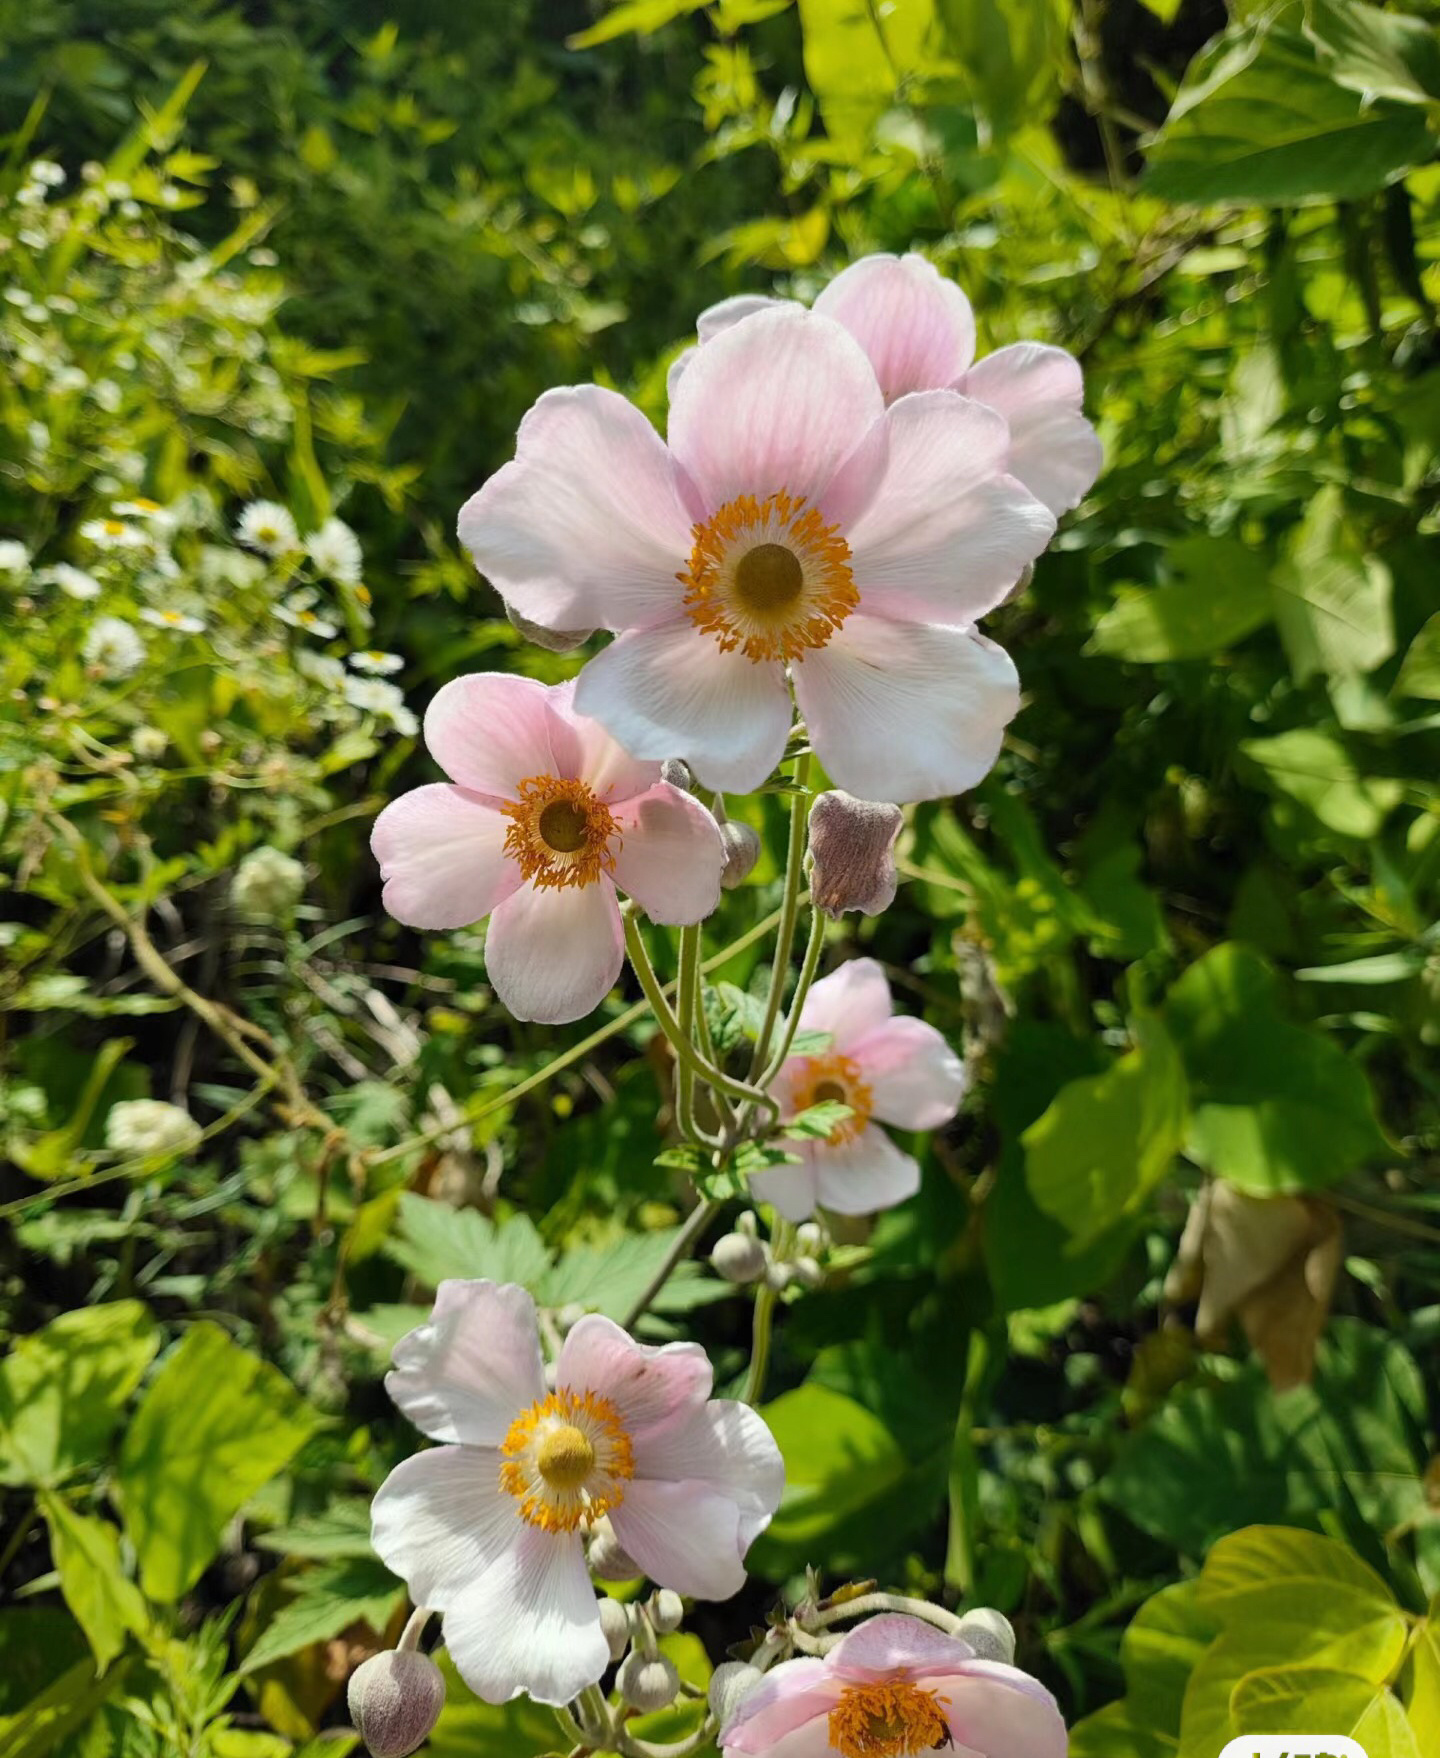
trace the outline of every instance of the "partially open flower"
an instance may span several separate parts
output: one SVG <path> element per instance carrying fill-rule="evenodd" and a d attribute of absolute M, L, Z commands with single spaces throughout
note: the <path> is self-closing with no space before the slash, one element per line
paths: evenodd
<path fill-rule="evenodd" d="M 790 1758 L 926 1758 L 934 1750 L 949 1750 L 959 1758 L 1067 1758 L 1068 1736 L 1055 1699 L 1038 1681 L 1011 1665 L 979 1657 L 968 1643 L 909 1615 L 885 1614 L 857 1626 L 822 1659 L 800 1658 L 775 1666 L 745 1696 L 723 1727 L 719 1740 L 726 1755 L 767 1758 L 771 1752 Z"/>
<path fill-rule="evenodd" d="M 717 906 L 724 855 L 717 824 L 699 801 L 660 780 L 660 764 L 633 760 L 598 724 L 575 713 L 572 684 L 550 687 L 508 674 L 481 673 L 450 681 L 433 699 L 423 722 L 426 745 L 451 782 L 420 787 L 389 804 L 375 824 L 371 842 L 385 881 L 383 900 L 389 913 L 413 927 L 453 929 L 491 917 L 486 944 L 486 970 L 500 1000 L 516 1017 L 548 1023 L 566 1023 L 596 1008 L 617 980 L 623 961 L 623 931 L 615 888 L 622 887 L 657 923 L 686 924 L 700 921 Z"/>
<path fill-rule="evenodd" d="M 533 1301 L 522 1288 L 484 1281 L 444 1281 L 430 1320 L 398 1343 L 386 1388 L 407 1416 L 441 1445 L 406 1460 L 389 1475 L 373 1502 L 373 1543 L 382 1560 L 406 1581 L 414 1602 L 443 1612 L 445 1641 L 460 1675 L 484 1700 L 501 1703 L 523 1692 L 542 1703 L 564 1704 L 602 1676 L 612 1653 L 586 1566 L 582 1530 L 607 1514 L 620 1542 L 654 1583 L 701 1598 L 728 1598 L 745 1580 L 743 1556 L 776 1511 L 784 1481 L 781 1456 L 763 1420 L 744 1404 L 711 1400 L 712 1370 L 703 1350 L 691 1343 L 644 1347 L 603 1316 L 587 1315 L 567 1335 L 556 1365 L 554 1390 L 547 1390 Z"/>
<path fill-rule="evenodd" d="M 446 1701 L 444 1679 L 434 1661 L 419 1651 L 395 1650 L 374 1655 L 359 1666 L 350 1678 L 347 1697 L 351 1718 L 373 1758 L 409 1758 L 432 1732 Z"/>
<path fill-rule="evenodd" d="M 809 820 L 810 851 L 813 862 L 811 892 L 815 905 L 833 920 L 850 910 L 871 916 L 881 914 L 894 901 L 898 880 L 893 849 L 903 824 L 903 815 L 896 806 L 858 799 L 839 790 L 821 794 L 812 807 Z"/>
<path fill-rule="evenodd" d="M 749 792 L 783 757 L 791 724 L 791 683 L 818 757 L 838 784 L 863 797 L 895 801 L 936 797 L 971 787 L 991 768 L 1019 700 L 1015 669 L 999 648 L 976 639 L 970 625 L 1000 602 L 1054 533 L 1054 515 L 1008 472 L 1011 432 L 1001 414 L 951 389 L 927 389 L 888 406 L 870 359 L 841 323 L 797 308 L 757 312 L 699 348 L 675 388 L 665 442 L 640 411 L 613 392 L 592 386 L 546 392 L 521 423 L 516 454 L 461 510 L 460 539 L 514 611 L 552 630 L 603 625 L 619 634 L 582 671 L 575 701 L 640 758 L 683 757 L 707 787 Z"/>
<path fill-rule="evenodd" d="M 1217 1349 L 1225 1347 L 1231 1324 L 1237 1317 L 1277 1391 L 1308 1384 L 1313 1379 L 1317 1345 L 1325 1326 L 1344 1253 L 1340 1222 L 1334 1209 L 1322 1200 L 1288 1195 L 1258 1199 L 1221 1180 L 1208 1185 L 1194 1204 L 1164 1292 L 1171 1301 L 1199 1300 L 1194 1330 L 1203 1347 Z"/>
<path fill-rule="evenodd" d="M 801 1012 L 800 1029 L 830 1034 L 830 1049 L 787 1059 L 773 1089 L 786 1118 L 825 1101 L 847 1104 L 851 1112 L 825 1140 L 791 1143 L 801 1162 L 750 1175 L 751 1190 L 791 1221 L 805 1220 L 818 1204 L 839 1214 L 868 1214 L 902 1203 L 919 1188 L 920 1170 L 914 1158 L 899 1149 L 879 1125 L 883 1123 L 910 1130 L 934 1130 L 954 1118 L 967 1083 L 963 1063 L 935 1028 L 913 1017 L 893 1016 L 889 987 L 880 964 L 867 958 L 848 962 L 813 986 Z"/>

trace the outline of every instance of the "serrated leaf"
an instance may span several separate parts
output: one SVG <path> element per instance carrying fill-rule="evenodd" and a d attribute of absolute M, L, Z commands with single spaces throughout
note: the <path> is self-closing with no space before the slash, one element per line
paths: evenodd
<path fill-rule="evenodd" d="M 1306 726 L 1270 738 L 1242 741 L 1238 749 L 1258 768 L 1265 783 L 1278 795 L 1301 806 L 1325 827 L 1345 836 L 1368 839 L 1378 831 L 1403 794 L 1401 784 L 1391 779 L 1362 776 L 1345 748 L 1332 736 Z"/>
<path fill-rule="evenodd" d="M 324 1512 L 257 1535 L 255 1542 L 258 1547 L 283 1555 L 319 1559 L 372 1557 L 370 1503 L 362 1498 L 350 1498 L 331 1503 Z"/>
<path fill-rule="evenodd" d="M 787 1139 L 808 1140 L 829 1140 L 836 1130 L 854 1115 L 853 1108 L 841 1101 L 824 1100 L 802 1110 L 784 1124 L 780 1134 Z"/>
<path fill-rule="evenodd" d="M 190 1589 L 215 1555 L 226 1525 L 248 1499 L 292 1459 L 320 1421 L 279 1371 L 233 1342 L 216 1324 L 201 1320 L 188 1331 L 149 1387 L 121 1448 L 116 1490 L 125 1526 L 139 1560 L 141 1588 L 150 1599 L 171 1603 Z"/>
<path fill-rule="evenodd" d="M 243 1674 L 252 1673 L 302 1649 L 340 1634 L 353 1623 L 363 1622 L 382 1637 L 403 1597 L 404 1589 L 376 1558 L 351 1558 L 318 1567 L 290 1580 L 297 1590 L 294 1598 L 276 1613 L 247 1652 L 239 1670 Z"/>
<path fill-rule="evenodd" d="M 530 1288 L 542 1280 L 550 1268 L 550 1254 L 528 1217 L 518 1214 L 496 1224 L 475 1210 L 457 1208 L 407 1191 L 400 1200 L 399 1233 L 386 1244 L 386 1253 L 430 1288 L 447 1279 L 486 1278 Z"/>
<path fill-rule="evenodd" d="M 579 1246 L 563 1253 L 534 1290 L 537 1300 L 549 1307 L 576 1305 L 622 1322 L 668 1256 L 679 1229 L 671 1228 L 650 1233 L 622 1235 L 601 1247 Z"/>

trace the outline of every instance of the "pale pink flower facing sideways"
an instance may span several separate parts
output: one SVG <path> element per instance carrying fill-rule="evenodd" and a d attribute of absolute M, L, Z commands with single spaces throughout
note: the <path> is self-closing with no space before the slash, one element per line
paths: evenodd
<path fill-rule="evenodd" d="M 967 1085 L 964 1064 L 937 1030 L 922 1020 L 893 1014 L 890 989 L 880 964 L 864 958 L 848 962 L 813 986 L 801 1010 L 800 1031 L 829 1034 L 827 1049 L 791 1056 L 782 1067 L 773 1090 L 786 1119 L 826 1100 L 846 1104 L 852 1112 L 826 1139 L 787 1142 L 801 1162 L 750 1175 L 751 1190 L 789 1220 L 803 1220 L 819 1206 L 844 1215 L 869 1214 L 899 1204 L 919 1190 L 920 1170 L 917 1160 L 897 1147 L 879 1124 L 910 1130 L 934 1130 L 954 1118 Z"/>
<path fill-rule="evenodd" d="M 1064 350 L 1048 344 L 1022 342 L 1003 347 L 975 361 L 976 323 L 967 297 L 924 258 L 914 253 L 901 257 L 880 253 L 856 261 L 835 278 L 816 299 L 813 309 L 843 325 L 866 351 L 888 404 L 911 393 L 948 386 L 1004 415 L 1011 434 L 1006 468 L 1058 517 L 1078 505 L 1101 471 L 1103 453 L 1099 437 L 1083 413 L 1083 376 L 1078 362 Z M 794 303 L 761 296 L 737 296 L 706 310 L 697 323 L 701 345 L 758 311 L 792 307 Z M 672 390 L 695 356 L 694 349 L 679 357 L 671 372 Z"/>
<path fill-rule="evenodd" d="M 1055 531 L 1055 515 L 1010 473 L 1011 430 L 1003 414 L 951 389 L 923 389 L 890 402 L 860 342 L 831 316 L 788 306 L 744 316 L 697 349 L 674 389 L 665 441 L 624 397 L 595 385 L 547 392 L 521 423 L 516 454 L 462 509 L 458 532 L 477 564 L 519 616 L 548 629 L 610 628 L 618 635 L 581 673 L 575 702 L 640 758 L 683 757 L 708 787 L 746 792 L 760 785 L 785 752 L 795 694 L 815 751 L 838 786 L 861 798 L 896 802 L 948 795 L 973 785 L 991 768 L 1019 700 L 1011 660 L 971 626 L 1003 600 Z M 957 345 L 952 379 L 969 363 Z"/>
<path fill-rule="evenodd" d="M 702 1348 L 689 1342 L 643 1347 L 603 1316 L 585 1316 L 568 1332 L 548 1391 L 532 1299 L 518 1286 L 458 1280 L 441 1283 L 430 1320 L 397 1344 L 386 1389 L 407 1418 L 440 1445 L 412 1456 L 391 1472 L 372 1502 L 373 1544 L 380 1558 L 405 1581 L 415 1604 L 443 1613 L 444 1639 L 457 1670 L 478 1696 L 498 1704 L 524 1692 L 541 1703 L 563 1704 L 600 1678 L 610 1660 L 585 1556 L 583 1532 L 604 1514 L 628 1555 L 657 1584 L 697 1598 L 728 1599 L 744 1582 L 743 1555 L 774 1514 L 783 1488 L 782 1458 L 764 1421 L 744 1404 L 710 1399 L 713 1372 Z"/>
<path fill-rule="evenodd" d="M 725 853 L 718 826 L 699 801 L 660 779 L 660 764 L 632 759 L 599 724 L 574 712 L 572 683 L 551 687 L 512 675 L 483 673 L 457 678 L 438 691 L 425 716 L 423 738 L 449 782 L 418 787 L 388 805 L 377 820 L 370 840 L 384 879 L 383 905 L 397 920 L 422 929 L 454 929 L 488 917 L 486 971 L 501 1002 L 517 1017 L 551 1024 L 572 1021 L 597 1007 L 619 976 L 625 953 L 617 884 L 659 924 L 692 924 L 709 915 L 718 904 Z"/>
<path fill-rule="evenodd" d="M 939 1750 L 957 1758 L 1066 1758 L 1069 1737 L 1055 1700 L 1042 1684 L 1015 1666 L 978 1657 L 968 1643 L 909 1615 L 885 1614 L 863 1623 L 843 1638 L 823 1659 L 799 1658 L 774 1666 L 744 1699 L 719 1736 L 726 1758 L 918 1758 Z"/>

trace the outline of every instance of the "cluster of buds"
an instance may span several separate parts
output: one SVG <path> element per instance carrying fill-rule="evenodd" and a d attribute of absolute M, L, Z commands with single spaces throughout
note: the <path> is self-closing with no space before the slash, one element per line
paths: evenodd
<path fill-rule="evenodd" d="M 762 1282 L 777 1293 L 795 1282 L 808 1289 L 819 1288 L 825 1279 L 822 1259 L 829 1242 L 825 1229 L 816 1221 L 806 1221 L 785 1236 L 767 1241 L 760 1238 L 758 1220 L 753 1211 L 746 1211 L 738 1217 L 734 1230 L 721 1238 L 710 1253 L 710 1261 L 717 1274 L 729 1281 L 740 1285 Z"/>
<path fill-rule="evenodd" d="M 612 1659 L 619 1662 L 615 1685 L 625 1703 L 640 1713 L 650 1713 L 672 1704 L 681 1689 L 679 1675 L 673 1662 L 659 1650 L 658 1637 L 679 1629 L 685 1612 L 680 1595 L 664 1588 L 653 1593 L 647 1602 L 624 1603 L 609 1597 L 600 1602 L 600 1619 Z"/>

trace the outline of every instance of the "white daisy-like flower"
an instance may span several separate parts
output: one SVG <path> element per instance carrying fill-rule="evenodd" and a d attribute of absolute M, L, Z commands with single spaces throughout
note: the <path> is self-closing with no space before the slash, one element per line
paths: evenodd
<path fill-rule="evenodd" d="M 15 575 L 23 575 L 28 573 L 31 559 L 30 552 L 25 544 L 17 540 L 6 539 L 0 541 L 0 573 Z"/>
<path fill-rule="evenodd" d="M 337 626 L 307 606 L 291 601 L 276 608 L 276 616 L 288 625 L 322 640 L 333 638 L 338 632 Z"/>
<path fill-rule="evenodd" d="M 336 517 L 330 517 L 306 540 L 306 548 L 312 562 L 320 574 L 338 583 L 353 585 L 360 580 L 364 556 L 357 536 L 345 522 Z"/>
<path fill-rule="evenodd" d="M 138 669 L 145 657 L 145 646 L 134 626 L 121 618 L 106 616 L 97 619 L 87 632 L 82 648 L 82 656 L 87 665 L 97 667 L 111 677 L 127 677 Z"/>
<path fill-rule="evenodd" d="M 236 528 L 237 538 L 241 543 L 270 555 L 279 555 L 292 552 L 301 546 L 295 519 L 286 507 L 273 501 L 257 501 L 248 504 L 243 510 Z"/>
<path fill-rule="evenodd" d="M 116 1102 L 110 1109 L 105 1120 L 106 1146 L 123 1154 L 175 1154 L 192 1152 L 200 1143 L 202 1133 L 199 1126 L 184 1108 L 159 1100 L 142 1099 Z"/>
<path fill-rule="evenodd" d="M 398 687 L 382 679 L 351 676 L 345 679 L 344 692 L 347 701 L 354 707 L 380 715 L 405 736 L 412 736 L 419 730 L 419 723 L 412 711 L 405 706 L 403 694 Z"/>
<path fill-rule="evenodd" d="M 79 527 L 79 536 L 99 549 L 112 551 L 145 547 L 149 540 L 144 532 L 122 519 L 108 517 L 87 520 Z"/>
<path fill-rule="evenodd" d="M 355 670 L 374 677 L 390 676 L 403 668 L 404 661 L 399 655 L 379 650 L 366 650 L 349 654 L 349 663 Z"/>
<path fill-rule="evenodd" d="M 56 162 L 44 158 L 33 161 L 28 168 L 28 176 L 31 181 L 53 188 L 61 187 L 66 182 L 66 174 L 63 168 Z"/>
<path fill-rule="evenodd" d="M 157 609 L 146 607 L 139 612 L 141 619 L 154 626 L 180 633 L 198 633 L 203 631 L 206 625 L 202 619 L 173 609 Z"/>
<path fill-rule="evenodd" d="M 295 663 L 298 671 L 326 688 L 338 691 L 349 681 L 341 661 L 334 656 L 305 649 L 296 654 Z"/>
<path fill-rule="evenodd" d="M 156 760 L 164 754 L 169 744 L 168 736 L 160 729 L 152 726 L 141 726 L 134 731 L 131 741 L 132 748 L 137 756 L 144 760 Z"/>
<path fill-rule="evenodd" d="M 173 514 L 162 504 L 142 495 L 114 503 L 112 513 L 118 519 L 138 519 L 163 532 L 172 529 L 175 522 Z"/>
<path fill-rule="evenodd" d="M 52 565 L 36 578 L 41 584 L 54 584 L 70 597 L 81 600 L 91 600 L 99 595 L 102 588 L 95 576 L 87 571 L 68 563 L 61 562 Z"/>

